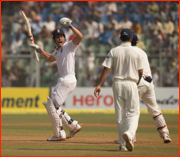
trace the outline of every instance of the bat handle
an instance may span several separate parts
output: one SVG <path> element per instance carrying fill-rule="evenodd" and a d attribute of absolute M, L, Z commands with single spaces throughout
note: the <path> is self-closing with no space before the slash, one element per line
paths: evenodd
<path fill-rule="evenodd" d="M 37 62 L 39 62 L 39 58 L 37 52 L 35 50 L 35 54 Z"/>

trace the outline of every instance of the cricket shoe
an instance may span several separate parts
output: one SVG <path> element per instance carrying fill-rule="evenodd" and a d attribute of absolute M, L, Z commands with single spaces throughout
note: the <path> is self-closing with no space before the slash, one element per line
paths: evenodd
<path fill-rule="evenodd" d="M 170 143 L 171 141 L 170 137 L 166 134 L 164 134 L 163 137 L 164 143 Z"/>
<path fill-rule="evenodd" d="M 52 137 L 47 139 L 47 141 L 65 141 L 66 139 L 66 134 L 64 130 L 61 130 L 60 133 L 60 137 L 56 137 L 55 135 Z"/>
<path fill-rule="evenodd" d="M 83 128 L 78 124 L 77 124 L 75 129 L 72 131 L 70 131 L 66 138 L 68 139 L 72 137 Z"/>
<path fill-rule="evenodd" d="M 133 140 L 131 140 L 127 133 L 124 133 L 123 136 L 123 138 L 126 142 L 126 147 L 129 151 L 133 151 L 134 147 Z"/>
<path fill-rule="evenodd" d="M 119 144 L 119 142 L 120 144 L 119 139 L 115 139 L 114 142 L 114 143 Z M 134 140 L 133 140 L 134 143 L 138 141 Z"/>
<path fill-rule="evenodd" d="M 47 141 L 65 141 L 66 139 L 67 138 L 58 137 L 54 136 L 52 137 L 47 139 Z"/>
<path fill-rule="evenodd" d="M 126 147 L 125 146 L 121 146 L 118 148 L 122 151 L 128 151 Z"/>

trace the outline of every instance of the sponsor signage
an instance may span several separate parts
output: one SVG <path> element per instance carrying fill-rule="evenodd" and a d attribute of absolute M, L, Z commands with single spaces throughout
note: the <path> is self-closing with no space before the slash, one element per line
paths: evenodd
<path fill-rule="evenodd" d="M 107 88 L 105 87 L 101 88 L 101 92 L 99 97 L 96 98 L 94 95 L 94 91 L 95 87 L 87 87 L 89 88 L 81 87 L 77 87 L 68 97 L 64 104 L 63 103 L 63 108 L 70 109 L 114 109 L 114 102 L 112 88 L 108 87 Z M 174 88 L 176 87 L 172 88 L 155 88 L 156 100 L 161 109 L 179 109 L 179 88 Z M 142 100 L 140 100 L 140 108 L 142 109 L 146 109 L 146 107 Z M 53 91 L 53 90 L 54 89 L 50 90 Z"/>
<path fill-rule="evenodd" d="M 43 101 L 47 101 L 47 97 L 49 96 L 49 88 L 1 88 L 1 113 L 42 113 L 47 111 L 42 103 Z"/>

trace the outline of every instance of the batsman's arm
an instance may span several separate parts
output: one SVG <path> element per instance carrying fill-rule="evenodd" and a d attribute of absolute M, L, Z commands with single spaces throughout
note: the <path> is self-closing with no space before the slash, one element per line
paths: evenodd
<path fill-rule="evenodd" d="M 39 53 L 48 61 L 52 62 L 56 61 L 55 57 L 41 49 L 38 45 L 34 44 L 30 44 L 30 50 L 31 52 L 35 52 L 35 51 Z"/>
<path fill-rule="evenodd" d="M 43 50 L 42 49 L 40 53 L 43 57 L 44 58 L 48 61 L 52 62 L 56 61 L 55 57 L 48 53 Z"/>
<path fill-rule="evenodd" d="M 78 45 L 81 41 L 83 37 L 82 33 L 80 31 L 70 24 L 69 28 L 72 30 L 75 35 L 75 36 L 72 41 L 74 45 Z"/>

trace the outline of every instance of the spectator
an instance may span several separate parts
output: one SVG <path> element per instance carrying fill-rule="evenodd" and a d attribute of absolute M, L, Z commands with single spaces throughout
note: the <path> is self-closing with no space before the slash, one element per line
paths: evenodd
<path fill-rule="evenodd" d="M 12 37 L 15 33 L 19 32 L 18 31 L 21 27 L 21 21 L 20 23 L 21 18 L 19 17 L 16 18 L 15 16 L 14 21 L 10 21 L 12 24 L 11 31 L 11 33 Z"/>
<path fill-rule="evenodd" d="M 164 34 L 170 34 L 171 35 L 173 33 L 174 29 L 174 24 L 171 20 L 171 18 L 169 15 L 167 18 L 167 22 L 164 23 L 162 31 Z"/>
<path fill-rule="evenodd" d="M 170 11 L 170 7 L 168 3 L 165 1 L 161 4 L 160 9 L 161 10 L 162 10 L 166 13 L 168 13 Z"/>
<path fill-rule="evenodd" d="M 109 20 L 106 24 L 106 26 L 108 29 L 112 29 L 113 27 L 113 23 L 114 25 L 114 29 L 118 30 L 117 29 L 119 28 L 118 23 L 114 18 L 114 16 L 112 15 L 110 15 Z"/>
<path fill-rule="evenodd" d="M 85 74 L 83 76 L 83 85 L 86 87 L 90 87 L 94 86 L 94 72 L 89 70 L 89 69 L 87 66 Z"/>
<path fill-rule="evenodd" d="M 151 30 L 153 30 L 153 34 L 156 35 L 157 35 L 159 29 L 160 30 L 162 31 L 162 24 L 156 17 L 154 21 L 154 22 L 151 27 Z"/>
<path fill-rule="evenodd" d="M 102 72 L 103 68 L 102 64 L 103 62 L 103 60 L 99 60 L 99 65 L 96 70 L 96 75 L 100 74 Z"/>
<path fill-rule="evenodd" d="M 103 14 L 107 13 L 106 12 L 106 7 L 105 3 L 107 2 L 103 1 L 98 1 L 97 5 L 98 7 L 97 6 L 97 11 Z"/>
<path fill-rule="evenodd" d="M 127 6 L 125 2 L 123 1 L 119 1 L 117 7 L 117 14 L 121 15 L 122 17 L 125 11 Z"/>
<path fill-rule="evenodd" d="M 155 87 L 158 87 L 159 77 L 158 73 L 157 72 L 155 67 L 151 67 L 152 77 L 153 83 Z"/>
<path fill-rule="evenodd" d="M 52 70 L 53 70 L 51 74 L 50 73 L 48 81 L 49 83 L 49 87 L 51 87 L 55 86 L 58 80 L 59 76 L 58 69 L 57 70 L 57 65 L 53 64 L 52 66 Z"/>
<path fill-rule="evenodd" d="M 179 87 L 179 74 L 178 72 L 176 76 L 175 79 L 174 78 L 172 83 L 174 87 Z"/>
<path fill-rule="evenodd" d="M 89 49 L 88 47 L 87 51 L 86 64 L 89 71 L 90 72 L 92 72 L 94 68 L 95 64 L 95 56 L 90 47 Z"/>
<path fill-rule="evenodd" d="M 42 68 L 40 70 L 40 87 L 47 87 L 48 81 L 48 77 L 45 73 L 45 70 L 46 69 Z"/>
<path fill-rule="evenodd" d="M 29 37 L 26 37 L 24 40 L 22 45 L 21 48 L 22 52 L 21 50 L 21 54 L 29 54 L 29 45 L 30 41 L 29 43 Z"/>
<path fill-rule="evenodd" d="M 85 18 L 85 14 L 84 11 L 75 4 L 73 4 L 72 9 L 70 12 L 71 18 L 73 18 L 76 23 L 78 23 L 84 16 Z"/>
<path fill-rule="evenodd" d="M 125 16 L 124 20 L 119 23 L 119 29 L 123 29 L 126 28 L 131 29 L 132 25 L 132 22 L 128 20 L 128 16 Z"/>
<path fill-rule="evenodd" d="M 17 36 L 21 37 L 20 38 L 21 41 L 22 39 L 22 41 L 26 38 L 26 34 L 23 33 L 23 28 L 21 27 L 18 31 L 18 32 L 14 34 L 13 41 L 15 41 Z"/>
<path fill-rule="evenodd" d="M 142 32 L 145 33 L 149 32 L 152 26 L 152 24 L 150 22 L 149 18 L 146 18 L 146 20 L 144 24 L 142 26 Z"/>
<path fill-rule="evenodd" d="M 47 18 L 47 21 L 43 22 L 43 25 L 46 27 L 48 31 L 53 32 L 55 29 L 56 24 L 53 20 L 52 22 L 52 17 L 50 14 Z"/>
<path fill-rule="evenodd" d="M 107 1 L 106 4 L 106 15 L 112 15 L 117 12 L 117 6 L 115 2 L 111 1 Z"/>
<path fill-rule="evenodd" d="M 133 1 L 129 1 L 125 11 L 125 13 L 130 15 L 132 18 L 134 13 L 135 14 L 136 13 L 136 9 L 135 8 L 137 7 L 134 6 L 134 2 Z"/>
<path fill-rule="evenodd" d="M 20 54 L 21 52 L 19 50 L 23 43 L 22 39 L 21 41 L 19 34 L 16 38 L 16 40 L 12 42 L 11 46 L 12 54 L 16 55 L 14 54 Z"/>
<path fill-rule="evenodd" d="M 144 42 L 145 41 L 139 40 L 138 39 L 137 47 L 138 47 L 145 51 L 146 50 L 146 46 Z"/>
<path fill-rule="evenodd" d="M 145 15 L 147 12 L 147 6 L 144 1 L 140 1 L 136 8 L 137 8 L 136 11 L 137 14 Z"/>
<path fill-rule="evenodd" d="M 169 63 L 166 68 L 166 70 L 163 76 L 163 86 L 168 87 L 174 86 L 173 85 L 173 80 L 174 80 L 176 76 L 179 71 L 179 69 L 172 70 L 171 67 L 171 66 Z"/>
<path fill-rule="evenodd" d="M 52 16 L 53 16 L 53 20 L 56 22 L 61 18 L 64 16 L 64 10 L 62 4 L 64 2 L 58 1 L 53 1 L 55 2 L 51 3 L 51 7 L 50 5 Z"/>
<path fill-rule="evenodd" d="M 109 30 L 108 32 L 108 30 L 105 26 L 104 31 L 105 32 L 100 35 L 100 43 L 106 45 L 113 45 L 112 40 L 112 34 L 111 34 Z"/>
<path fill-rule="evenodd" d="M 33 34 L 34 35 L 38 35 L 41 31 L 43 27 L 43 25 L 42 18 L 39 16 L 37 16 L 35 20 L 33 20 L 32 24 L 31 22 L 31 27 Z"/>
<path fill-rule="evenodd" d="M 91 13 L 91 17 L 92 15 L 93 20 L 99 23 L 103 15 L 102 13 L 98 11 L 98 7 L 99 6 L 95 5 L 94 4 L 93 9 Z"/>
<path fill-rule="evenodd" d="M 158 12 L 159 8 L 159 6 L 154 2 L 156 1 L 151 1 L 151 2 L 147 7 L 147 11 L 148 13 L 153 15 Z"/>
<path fill-rule="evenodd" d="M 39 33 L 41 37 L 43 40 L 44 41 L 48 41 L 50 39 L 51 35 L 50 31 L 45 27 L 47 26 L 43 26 L 40 33 Z M 38 35 L 38 34 L 37 33 L 37 35 Z"/>
<path fill-rule="evenodd" d="M 9 72 L 10 78 L 8 79 L 10 79 L 12 84 L 10 85 L 13 87 L 18 87 L 19 79 L 19 74 L 21 70 L 19 67 L 19 63 L 17 60 L 15 63 L 14 61 L 14 65 L 11 67 L 10 74 Z"/>
<path fill-rule="evenodd" d="M 160 22 L 164 23 L 166 20 L 166 15 L 164 11 L 160 9 L 157 13 L 154 14 L 154 18 L 160 19 Z"/>
<path fill-rule="evenodd" d="M 28 74 L 25 68 L 25 66 L 22 67 L 24 68 L 20 68 L 18 74 L 18 87 L 26 87 L 26 80 L 28 76 Z"/>
<path fill-rule="evenodd" d="M 139 36 L 141 33 L 141 26 L 138 22 L 137 20 L 136 20 L 133 25 L 131 29 L 131 30 L 137 34 Z"/>

